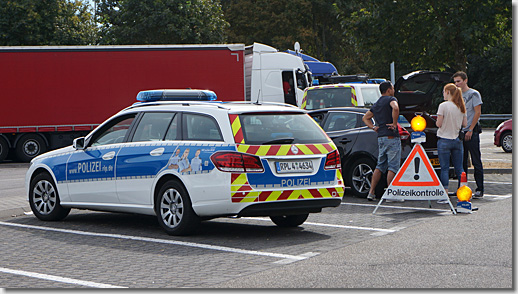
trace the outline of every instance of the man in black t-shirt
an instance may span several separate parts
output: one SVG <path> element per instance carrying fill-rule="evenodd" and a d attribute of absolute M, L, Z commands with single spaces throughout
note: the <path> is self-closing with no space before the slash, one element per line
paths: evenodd
<path fill-rule="evenodd" d="M 391 82 L 382 82 L 379 87 L 382 95 L 378 100 L 363 117 L 364 123 L 370 128 L 377 132 L 378 138 L 378 149 L 379 147 L 378 161 L 374 173 L 372 177 L 370 190 L 367 199 L 371 201 L 375 200 L 375 189 L 383 173 L 387 172 L 387 183 L 389 186 L 400 167 L 401 155 L 401 142 L 397 123 L 399 115 L 399 108 L 397 99 L 393 97 L 394 93 L 394 89 Z M 377 124 L 373 125 L 372 118 L 376 120 Z"/>

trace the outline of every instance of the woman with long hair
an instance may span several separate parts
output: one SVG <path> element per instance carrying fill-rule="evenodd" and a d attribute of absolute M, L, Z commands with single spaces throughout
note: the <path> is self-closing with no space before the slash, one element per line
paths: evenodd
<path fill-rule="evenodd" d="M 438 107 L 436 124 L 438 128 L 437 134 L 438 140 L 437 146 L 438 150 L 438 155 L 441 168 L 440 177 L 441 182 L 448 194 L 450 156 L 459 182 L 463 171 L 463 144 L 459 137 L 459 130 L 467 125 L 466 107 L 462 95 L 462 90 L 451 83 L 444 86 L 443 93 L 444 101 Z M 440 200 L 439 203 L 447 203 L 447 201 Z"/>

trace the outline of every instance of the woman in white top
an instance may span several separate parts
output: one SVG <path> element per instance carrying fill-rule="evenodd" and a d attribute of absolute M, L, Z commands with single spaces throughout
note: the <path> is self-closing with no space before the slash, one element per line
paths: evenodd
<path fill-rule="evenodd" d="M 452 83 L 448 83 L 443 90 L 443 96 L 446 101 L 441 103 L 438 108 L 436 124 L 438 128 L 437 134 L 438 140 L 437 146 L 438 148 L 438 155 L 441 168 L 440 177 L 441 182 L 448 194 L 449 178 L 450 155 L 457 176 L 460 182 L 461 175 L 463 171 L 463 142 L 458 138 L 459 130 L 467 125 L 466 107 L 462 95 L 462 91 Z"/>

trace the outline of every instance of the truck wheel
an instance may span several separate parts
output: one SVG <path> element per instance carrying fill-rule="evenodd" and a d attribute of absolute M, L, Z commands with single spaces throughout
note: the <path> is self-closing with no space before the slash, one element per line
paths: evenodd
<path fill-rule="evenodd" d="M 60 204 L 59 194 L 56 186 L 51 176 L 47 173 L 40 173 L 31 181 L 29 193 L 29 201 L 31 209 L 36 217 L 41 220 L 48 221 L 56 221 L 64 219 L 70 213 L 70 208 L 63 208 Z"/>
<path fill-rule="evenodd" d="M 307 214 L 295 215 L 275 216 L 270 216 L 270 218 L 277 226 L 282 227 L 296 227 L 303 224 L 307 219 L 309 215 L 309 213 L 305 213 Z"/>
<path fill-rule="evenodd" d="M 512 153 L 512 133 L 508 132 L 504 134 L 503 135 L 501 139 L 501 145 L 503 150 L 507 153 Z"/>
<path fill-rule="evenodd" d="M 39 135 L 35 134 L 25 134 L 19 139 L 15 148 L 17 157 L 19 161 L 25 162 L 29 162 L 33 158 L 47 151 L 47 147 L 43 139 Z"/>
<path fill-rule="evenodd" d="M 9 147 L 8 143 L 4 138 L 0 137 L 0 162 L 1 162 L 6 159 L 7 156 L 9 152 Z"/>
<path fill-rule="evenodd" d="M 192 206 L 189 195 L 183 186 L 177 180 L 168 180 L 161 188 L 157 197 L 155 208 L 159 224 L 162 226 L 169 235 L 186 235 L 194 233 L 198 228 L 201 221 L 192 208 Z"/>

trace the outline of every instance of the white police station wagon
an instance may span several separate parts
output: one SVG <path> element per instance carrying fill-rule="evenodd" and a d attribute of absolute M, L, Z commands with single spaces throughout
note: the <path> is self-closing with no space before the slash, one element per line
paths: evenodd
<path fill-rule="evenodd" d="M 319 212 L 325 207 L 335 207 L 340 204 L 344 191 L 339 154 L 334 144 L 325 133 L 304 110 L 281 104 L 267 104 L 259 105 L 247 102 L 192 101 L 197 100 L 214 100 L 216 95 L 212 91 L 189 90 L 154 90 L 140 92 L 137 98 L 138 102 L 114 115 L 85 137 L 75 139 L 73 145 L 46 153 L 33 159 L 26 175 L 26 188 L 31 209 L 37 218 L 48 221 L 64 219 L 73 208 L 156 215 L 161 226 L 171 235 L 183 235 L 195 232 L 201 220 L 227 216 L 269 216 L 276 225 L 289 227 L 301 225 L 311 213 Z"/>

